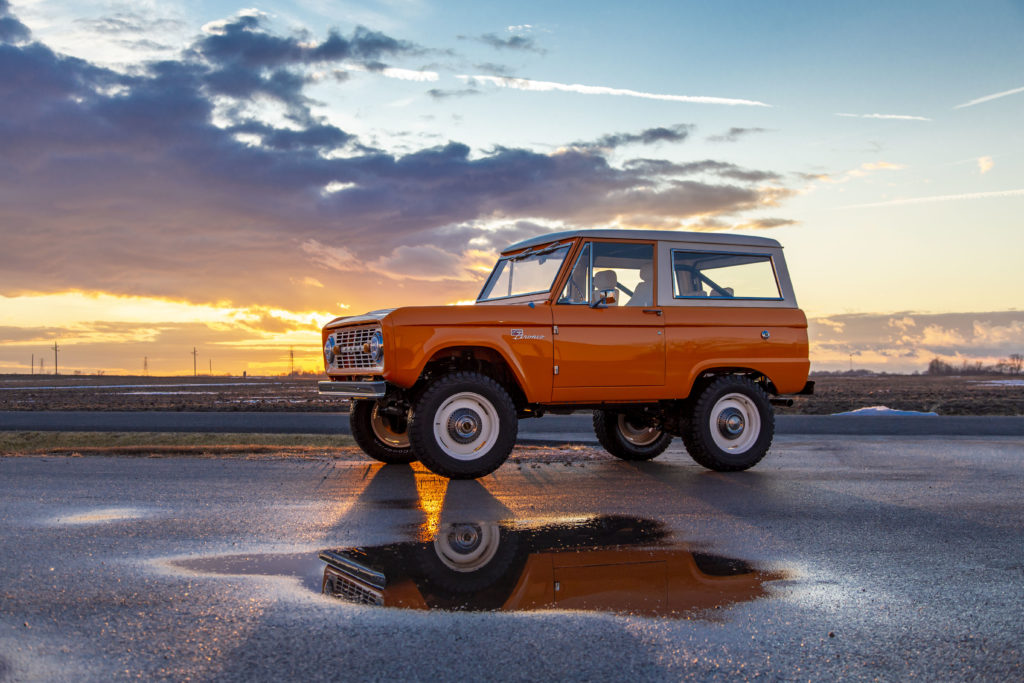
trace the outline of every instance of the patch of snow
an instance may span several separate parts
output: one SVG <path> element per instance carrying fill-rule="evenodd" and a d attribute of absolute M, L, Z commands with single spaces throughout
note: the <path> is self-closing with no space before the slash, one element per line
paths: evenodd
<path fill-rule="evenodd" d="M 991 380 L 974 382 L 974 384 L 986 386 L 995 386 L 1018 387 L 1024 387 L 1024 379 L 1008 379 L 1006 380 Z"/>
<path fill-rule="evenodd" d="M 939 416 L 934 412 L 924 412 L 892 409 L 886 406 L 870 406 L 850 411 L 832 414 L 838 416 Z"/>

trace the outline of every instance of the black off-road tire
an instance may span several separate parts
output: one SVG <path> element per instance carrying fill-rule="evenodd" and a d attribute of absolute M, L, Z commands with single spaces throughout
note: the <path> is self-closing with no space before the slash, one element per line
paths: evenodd
<path fill-rule="evenodd" d="M 721 472 L 741 471 L 751 468 L 763 458 L 771 445 L 774 434 L 774 413 L 767 394 L 756 382 L 744 377 L 732 375 L 717 378 L 702 390 L 693 406 L 683 432 L 684 445 L 695 462 L 709 469 Z"/>
<path fill-rule="evenodd" d="M 415 461 L 416 457 L 407 439 L 404 447 L 385 441 L 376 431 L 374 427 L 374 411 L 378 406 L 377 401 L 361 399 L 352 401 L 350 416 L 350 427 L 352 435 L 358 446 L 370 457 L 387 464 L 409 464 Z M 404 434 L 408 435 L 408 427 Z"/>
<path fill-rule="evenodd" d="M 660 455 L 671 443 L 673 436 L 665 432 L 645 434 L 642 430 L 635 430 L 623 414 L 610 411 L 597 410 L 593 411 L 593 427 L 598 440 L 604 449 L 617 458 L 628 461 L 648 461 Z"/>
<path fill-rule="evenodd" d="M 442 376 L 426 388 L 415 403 L 409 433 L 413 451 L 422 464 L 436 474 L 453 479 L 475 479 L 489 474 L 505 462 L 515 444 L 518 427 L 517 410 L 507 391 L 494 379 L 478 373 L 462 371 Z"/>

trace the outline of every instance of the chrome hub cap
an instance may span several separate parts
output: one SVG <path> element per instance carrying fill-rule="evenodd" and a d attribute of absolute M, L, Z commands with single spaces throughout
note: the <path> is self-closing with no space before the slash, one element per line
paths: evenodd
<path fill-rule="evenodd" d="M 740 437 L 744 431 L 745 421 L 742 413 L 737 409 L 733 407 L 729 407 L 722 411 L 718 416 L 717 420 L 719 432 L 727 439 L 736 439 Z"/>
<path fill-rule="evenodd" d="M 449 435 L 452 439 L 461 444 L 467 444 L 473 441 L 477 436 L 480 430 L 481 423 L 479 415 L 471 409 L 465 408 L 458 409 L 449 417 L 447 427 Z"/>

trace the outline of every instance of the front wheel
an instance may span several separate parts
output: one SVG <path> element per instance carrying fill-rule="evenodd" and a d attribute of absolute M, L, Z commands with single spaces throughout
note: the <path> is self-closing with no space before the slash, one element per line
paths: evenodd
<path fill-rule="evenodd" d="M 366 454 L 375 459 L 388 464 L 408 464 L 414 462 L 416 458 L 410 445 L 408 433 L 408 419 L 404 417 L 389 416 L 383 413 L 378 402 L 364 399 L 351 402 L 350 425 L 352 435 L 357 444 Z"/>
<path fill-rule="evenodd" d="M 721 472 L 746 470 L 758 463 L 764 456 L 771 444 L 774 433 L 774 414 L 767 395 L 757 383 L 742 376 L 722 376 L 710 383 L 698 396 L 683 434 L 684 445 L 694 461 L 707 468 Z"/>
<path fill-rule="evenodd" d="M 518 426 L 516 409 L 508 393 L 499 383 L 487 376 L 471 372 L 456 372 L 437 379 L 421 395 L 415 404 L 409 430 L 413 451 L 422 463 L 434 473 L 453 479 L 475 479 L 494 471 L 507 459 L 515 443 Z"/>
<path fill-rule="evenodd" d="M 593 414 L 593 424 L 595 433 L 600 444 L 612 455 L 626 461 L 645 461 L 658 457 L 669 445 L 673 437 L 659 428 L 648 424 L 636 423 L 626 414 L 600 410 L 595 410 Z"/>

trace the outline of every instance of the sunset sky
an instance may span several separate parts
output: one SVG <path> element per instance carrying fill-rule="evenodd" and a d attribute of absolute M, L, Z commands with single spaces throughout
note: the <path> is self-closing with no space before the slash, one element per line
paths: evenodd
<path fill-rule="evenodd" d="M 319 326 L 333 317 L 377 308 L 473 300 L 499 249 L 526 236 L 573 227 L 625 227 L 752 232 L 782 241 L 800 304 L 810 317 L 814 369 L 866 368 L 901 371 L 924 370 L 930 358 L 994 360 L 1024 351 L 1024 238 L 1024 6 L 1023 2 L 515 2 L 298 0 L 247 5 L 227 2 L 0 0 L 0 372 L 28 372 L 32 354 L 53 372 L 53 342 L 59 343 L 61 372 L 141 373 L 145 357 L 151 374 L 191 373 L 195 346 L 200 372 L 261 374 L 287 371 L 290 347 L 300 369 L 320 369 Z"/>

